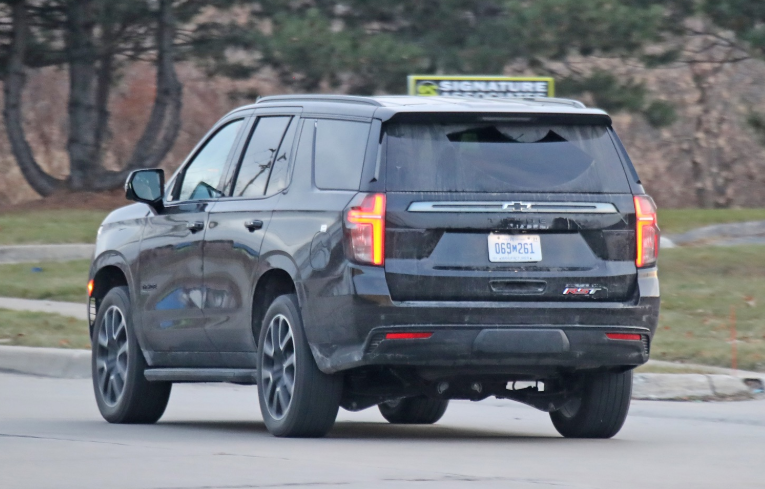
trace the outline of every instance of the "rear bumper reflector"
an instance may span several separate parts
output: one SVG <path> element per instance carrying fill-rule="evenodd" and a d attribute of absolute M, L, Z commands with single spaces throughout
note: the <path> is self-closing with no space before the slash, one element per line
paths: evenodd
<path fill-rule="evenodd" d="M 399 333 L 387 333 L 384 339 L 425 339 L 429 338 L 434 334 L 431 332 L 401 332 Z"/>
<path fill-rule="evenodd" d="M 642 335 L 638 334 L 616 333 L 606 333 L 606 335 L 609 339 L 616 340 L 621 340 L 642 341 Z"/>

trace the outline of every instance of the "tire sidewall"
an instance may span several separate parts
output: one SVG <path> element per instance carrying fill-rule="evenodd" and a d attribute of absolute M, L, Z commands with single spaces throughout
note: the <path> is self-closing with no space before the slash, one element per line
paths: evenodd
<path fill-rule="evenodd" d="M 563 410 L 550 413 L 551 418 L 556 429 L 565 437 L 582 438 L 610 438 L 620 431 L 628 415 L 632 388 L 632 381 L 633 371 L 621 372 L 623 373 L 597 374 L 589 377 L 585 377 L 582 388 L 582 394 L 579 400 L 579 405 L 575 412 L 570 416 Z M 616 380 L 619 376 L 624 383 L 622 389 L 604 391 L 603 382 Z M 601 406 L 600 411 L 604 414 L 603 418 L 598 417 L 595 411 L 597 405 Z M 605 414 L 602 409 L 604 405 L 608 407 Z M 616 409 L 617 404 L 621 409 Z"/>
<path fill-rule="evenodd" d="M 287 295 L 283 295 L 276 298 L 269 307 L 265 315 L 259 334 L 257 363 L 258 367 L 258 392 L 259 402 L 263 419 L 269 432 L 278 436 L 289 430 L 290 425 L 294 422 L 295 406 L 298 399 L 302 392 L 302 380 L 301 369 L 305 360 L 303 344 L 305 340 L 303 336 L 302 323 L 297 309 Z M 294 340 L 296 361 L 295 374 L 295 384 L 292 398 L 287 412 L 279 419 L 272 417 L 268 408 L 263 390 L 264 384 L 262 378 L 263 348 L 270 323 L 279 314 L 286 317 L 291 327 Z"/>
<path fill-rule="evenodd" d="M 131 400 L 135 395 L 137 377 L 144 375 L 145 363 L 140 348 L 136 339 L 135 329 L 133 324 L 131 302 L 127 287 L 117 287 L 108 292 L 99 307 L 94 326 L 91 341 L 91 374 L 95 397 L 100 412 L 107 421 L 114 423 L 122 422 L 128 415 Z M 111 406 L 104 401 L 97 383 L 96 360 L 97 337 L 104 315 L 111 306 L 116 306 L 121 310 L 126 323 L 128 346 L 128 361 L 126 381 L 122 396 L 115 405 Z"/>
<path fill-rule="evenodd" d="M 259 334 L 257 363 L 258 367 L 258 394 L 261 411 L 264 422 L 269 432 L 276 436 L 282 436 L 292 432 L 294 428 L 300 421 L 301 413 L 299 407 L 305 403 L 304 399 L 309 389 L 306 369 L 316 368 L 312 354 L 304 333 L 302 321 L 295 296 L 290 294 L 277 297 L 268 308 Z M 280 419 L 273 418 L 268 410 L 263 389 L 262 373 L 263 355 L 263 346 L 269 325 L 273 318 L 280 314 L 285 316 L 289 322 L 291 327 L 295 349 L 295 383 L 292 397 L 289 408 Z"/>

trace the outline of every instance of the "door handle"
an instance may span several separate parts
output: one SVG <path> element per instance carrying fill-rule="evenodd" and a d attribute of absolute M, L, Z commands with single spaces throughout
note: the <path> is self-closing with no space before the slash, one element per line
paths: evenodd
<path fill-rule="evenodd" d="M 263 221 L 261 220 L 251 220 L 245 222 L 244 225 L 250 232 L 254 232 L 254 231 L 262 228 L 263 226 Z"/>
<path fill-rule="evenodd" d="M 187 230 L 192 231 L 190 232 L 195 233 L 204 229 L 204 222 L 198 221 L 194 222 L 187 222 L 186 225 Z"/>

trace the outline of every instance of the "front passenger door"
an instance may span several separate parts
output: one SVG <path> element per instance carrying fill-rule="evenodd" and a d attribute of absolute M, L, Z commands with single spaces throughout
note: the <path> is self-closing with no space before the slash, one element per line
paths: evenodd
<path fill-rule="evenodd" d="M 222 123 L 205 142 L 179 174 L 162 212 L 148 216 L 140 248 L 139 265 L 140 295 L 139 304 L 148 350 L 168 353 L 155 355 L 155 363 L 161 366 L 185 366 L 182 352 L 215 351 L 204 330 L 204 316 L 202 308 L 205 295 L 203 279 L 203 242 L 207 226 L 209 206 L 222 194 L 220 189 L 226 166 L 246 119 L 239 117 Z"/>
<path fill-rule="evenodd" d="M 254 367 L 255 340 L 251 322 L 252 315 L 253 287 L 260 266 L 260 250 L 274 208 L 287 184 L 287 171 L 298 120 L 297 116 L 281 115 L 260 115 L 244 148 L 242 157 L 231 184 L 230 196 L 219 199 L 210 211 L 210 225 L 205 241 L 205 282 L 208 294 L 205 309 L 208 335 L 226 360 L 229 367 Z"/>

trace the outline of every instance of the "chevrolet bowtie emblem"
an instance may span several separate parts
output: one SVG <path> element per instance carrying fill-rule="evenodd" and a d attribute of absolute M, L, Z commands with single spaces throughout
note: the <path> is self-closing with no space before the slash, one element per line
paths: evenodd
<path fill-rule="evenodd" d="M 522 202 L 510 202 L 508 203 L 503 203 L 502 207 L 504 211 L 505 210 L 522 211 L 530 210 L 533 204 Z"/>

